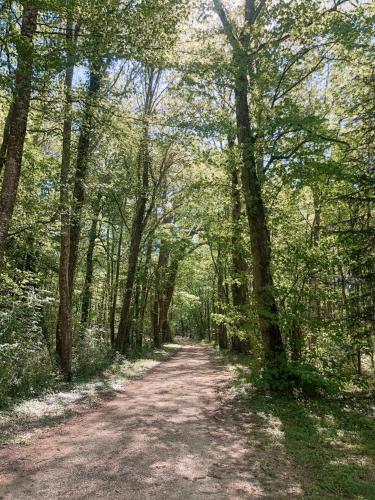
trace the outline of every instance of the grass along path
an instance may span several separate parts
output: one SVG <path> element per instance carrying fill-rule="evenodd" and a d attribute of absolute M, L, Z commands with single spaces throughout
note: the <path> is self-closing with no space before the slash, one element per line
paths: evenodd
<path fill-rule="evenodd" d="M 254 440 L 249 444 L 260 449 L 271 451 L 271 455 L 277 455 L 280 449 L 285 450 L 289 459 L 294 464 L 298 480 L 303 492 L 303 499 L 375 499 L 375 401 L 373 396 L 359 393 L 346 393 L 340 397 L 328 399 L 322 398 L 309 399 L 257 393 L 247 381 L 251 359 L 247 356 L 224 353 L 222 357 L 236 379 L 237 392 L 252 419 Z"/>
<path fill-rule="evenodd" d="M 119 362 L 114 362 L 103 372 L 95 376 L 79 378 L 68 384 L 62 382 L 56 390 L 49 391 L 35 398 L 20 400 L 12 405 L 0 410 L 0 446 L 12 444 L 29 444 L 33 434 L 46 427 L 59 424 L 68 418 L 82 413 L 97 406 L 102 401 L 111 397 L 124 386 L 127 380 L 140 376 L 167 359 L 179 349 L 180 344 L 165 344 L 161 349 L 147 349 Z"/>

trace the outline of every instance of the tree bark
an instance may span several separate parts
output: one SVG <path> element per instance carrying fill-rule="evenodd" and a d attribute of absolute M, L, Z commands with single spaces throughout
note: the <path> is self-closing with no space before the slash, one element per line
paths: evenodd
<path fill-rule="evenodd" d="M 7 148 L 4 166 L 3 180 L 0 195 L 0 273 L 3 268 L 5 248 L 9 227 L 13 213 L 17 194 L 20 176 L 30 103 L 32 82 L 33 56 L 33 40 L 36 30 L 38 10 L 32 3 L 26 3 L 23 9 L 22 23 L 20 40 L 17 45 L 17 68 L 15 78 L 15 87 L 9 122 L 9 135 L 7 139 Z"/>
<path fill-rule="evenodd" d="M 71 371 L 72 355 L 72 326 L 71 297 L 69 279 L 69 259 L 70 237 L 70 214 L 69 191 L 69 182 L 71 147 L 71 138 L 72 120 L 71 116 L 72 108 L 72 98 L 71 93 L 74 70 L 73 35 L 73 22 L 68 19 L 66 29 L 66 36 L 67 50 L 66 67 L 64 87 L 65 97 L 61 169 L 60 174 L 60 220 L 61 224 L 60 233 L 60 254 L 59 277 L 59 309 L 58 322 L 56 330 L 56 351 L 60 361 L 61 369 L 66 380 L 70 380 L 72 375 Z"/>
<path fill-rule="evenodd" d="M 10 132 L 10 121 L 12 113 L 12 107 L 11 105 L 4 124 L 3 137 L 2 143 L 0 149 L 0 175 L 4 167 L 8 147 Z"/>
<path fill-rule="evenodd" d="M 110 312 L 109 316 L 110 330 L 110 336 L 111 344 L 114 348 L 115 344 L 115 323 L 117 303 L 120 269 L 121 257 L 123 234 L 123 224 L 121 224 L 119 237 L 117 251 L 116 262 L 115 277 L 113 287 L 113 294 Z"/>
<path fill-rule="evenodd" d="M 153 344 L 156 348 L 160 347 L 161 343 L 160 333 L 159 320 L 159 298 L 157 292 L 155 292 L 155 298 L 154 298 L 151 310 L 151 320 L 153 336 Z"/>
<path fill-rule="evenodd" d="M 82 297 L 82 301 L 81 322 L 83 326 L 87 325 L 89 314 L 92 295 L 93 264 L 93 260 L 97 230 L 98 220 L 101 208 L 102 193 L 98 193 L 94 205 L 94 212 L 89 235 L 88 247 L 86 257 L 86 268 L 85 279 Z"/>
<path fill-rule="evenodd" d="M 172 342 L 172 331 L 169 322 L 169 312 L 173 297 L 176 284 L 177 277 L 180 259 L 176 258 L 172 258 L 169 267 L 167 274 L 167 278 L 165 286 L 164 295 L 164 300 L 161 319 L 160 323 L 161 327 L 162 338 L 163 342 Z"/>
<path fill-rule="evenodd" d="M 260 332 L 263 343 L 265 363 L 272 366 L 284 364 L 286 355 L 278 322 L 278 311 L 274 294 L 271 270 L 271 245 L 260 184 L 257 173 L 257 164 L 255 154 L 255 140 L 250 120 L 250 112 L 248 100 L 248 93 L 250 89 L 248 79 L 249 58 L 248 54 L 251 23 L 254 18 L 254 0 L 247 0 L 245 13 L 246 29 L 241 39 L 237 39 L 220 0 L 213 0 L 217 12 L 221 20 L 225 32 L 232 47 L 233 63 L 235 74 L 235 91 L 237 135 L 242 157 L 241 177 L 250 234 L 254 292 L 257 308 L 257 313 Z"/>
<path fill-rule="evenodd" d="M 229 158 L 231 178 L 231 193 L 232 211 L 231 215 L 232 229 L 231 241 L 232 247 L 232 283 L 231 287 L 233 304 L 234 308 L 238 310 L 243 315 L 244 309 L 249 303 L 248 283 L 247 279 L 248 267 L 246 260 L 243 255 L 241 231 L 240 223 L 241 217 L 241 199 L 239 177 L 239 173 L 233 157 L 233 153 L 234 141 L 228 140 L 229 150 Z M 245 340 L 240 339 L 238 335 L 234 334 L 232 338 L 232 342 L 231 346 L 233 351 L 238 352 L 247 352 L 249 349 L 249 343 Z"/>
<path fill-rule="evenodd" d="M 116 342 L 116 348 L 119 352 L 124 353 L 130 348 L 130 309 L 139 256 L 141 242 L 144 229 L 144 220 L 148 195 L 149 177 L 150 161 L 148 147 L 148 128 L 146 124 L 140 147 L 139 161 L 142 166 L 142 182 L 141 191 L 137 199 L 135 213 L 133 219 L 128 260 L 128 267 L 122 306 L 120 320 Z"/>
<path fill-rule="evenodd" d="M 155 276 L 155 293 L 152 310 L 152 317 L 153 339 L 155 347 L 160 347 L 162 340 L 162 327 L 165 319 L 164 308 L 165 280 L 165 278 L 167 271 L 167 266 L 169 258 L 169 250 L 162 240 L 160 247 L 159 256 Z"/>
<path fill-rule="evenodd" d="M 139 148 L 138 165 L 141 176 L 140 190 L 137 198 L 135 211 L 132 224 L 129 254 L 128 259 L 128 267 L 123 300 L 116 344 L 116 348 L 119 352 L 124 353 L 130 348 L 130 311 L 139 257 L 141 242 L 147 219 L 146 208 L 149 192 L 149 186 L 151 162 L 149 148 L 149 117 L 152 111 L 154 98 L 160 79 L 161 71 L 156 71 L 150 67 L 147 71 L 147 89 L 145 97 L 143 130 Z"/>
<path fill-rule="evenodd" d="M 73 194 L 73 202 L 71 216 L 70 239 L 69 266 L 69 280 L 71 296 L 73 295 L 75 273 L 77 265 L 79 244 L 81 233 L 81 218 L 86 196 L 86 186 L 90 149 L 93 127 L 93 114 L 95 101 L 98 95 L 103 75 L 101 72 L 103 69 L 100 64 L 93 64 L 90 73 L 88 93 L 87 95 L 83 120 L 82 122 L 77 150 L 77 154 Z"/>
<path fill-rule="evenodd" d="M 179 255 L 171 256 L 170 252 L 162 243 L 160 251 L 157 271 L 156 274 L 156 285 L 155 297 L 153 307 L 153 322 L 154 344 L 160 346 L 162 342 L 168 342 L 172 341 L 172 331 L 170 327 L 168 318 L 175 287 L 180 259 Z"/>
<path fill-rule="evenodd" d="M 140 296 L 140 304 L 139 323 L 137 329 L 137 333 L 136 344 L 138 349 L 142 349 L 143 341 L 144 321 L 151 282 L 151 274 L 149 271 L 152 252 L 152 240 L 150 239 L 146 249 L 146 253 L 144 262 L 143 266 L 144 272 L 143 270 L 144 278 L 142 284 Z"/>
<path fill-rule="evenodd" d="M 219 245 L 217 261 L 217 284 L 218 306 L 218 314 L 224 315 L 225 311 L 224 309 L 224 305 L 226 302 L 226 297 L 224 281 L 224 264 L 222 260 L 222 257 L 220 245 Z M 221 349 L 228 349 L 228 342 L 227 329 L 225 324 L 221 321 L 218 325 L 218 344 Z"/>
<path fill-rule="evenodd" d="M 278 312 L 273 289 L 273 282 L 271 272 L 271 245 L 260 185 L 257 175 L 254 151 L 255 141 L 252 131 L 249 118 L 249 108 L 247 98 L 247 90 L 248 86 L 246 68 L 242 67 L 246 61 L 237 62 L 237 76 L 235 92 L 236 96 L 236 112 L 238 140 L 242 150 L 242 158 L 243 162 L 241 170 L 242 185 L 245 201 L 250 233 L 252 262 L 254 290 L 257 307 L 257 312 L 260 331 L 264 347 L 265 361 L 271 365 L 278 364 L 278 358 L 282 363 L 286 357 L 278 321 Z"/>

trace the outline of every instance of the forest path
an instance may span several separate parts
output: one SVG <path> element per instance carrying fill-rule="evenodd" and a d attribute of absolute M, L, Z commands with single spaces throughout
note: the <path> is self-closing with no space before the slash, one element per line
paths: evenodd
<path fill-rule="evenodd" d="M 255 446 L 256 437 L 251 416 L 234 400 L 230 374 L 210 348 L 185 344 L 172 358 L 153 369 L 141 378 L 130 382 L 110 400 L 105 402 L 99 409 L 73 418 L 34 437 L 29 446 L 16 446 L 0 449 L 0 499 L 140 499 L 186 499 L 297 498 L 300 490 L 290 477 L 290 470 L 282 450 L 264 449 Z M 270 464 L 270 454 L 273 466 L 265 470 L 263 464 Z"/>

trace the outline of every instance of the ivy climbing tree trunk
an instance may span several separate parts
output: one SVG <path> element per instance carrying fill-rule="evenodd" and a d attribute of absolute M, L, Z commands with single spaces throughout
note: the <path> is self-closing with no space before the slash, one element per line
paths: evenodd
<path fill-rule="evenodd" d="M 32 86 L 33 54 L 34 50 L 33 40 L 36 30 L 38 11 L 36 6 L 32 3 L 26 3 L 23 8 L 21 32 L 20 38 L 17 44 L 17 65 L 14 92 L 9 119 L 8 130 L 5 134 L 6 146 L 6 152 L 4 166 L 3 180 L 0 193 L 0 273 L 3 267 L 6 242 L 17 194 L 20 176 L 30 103 Z"/>

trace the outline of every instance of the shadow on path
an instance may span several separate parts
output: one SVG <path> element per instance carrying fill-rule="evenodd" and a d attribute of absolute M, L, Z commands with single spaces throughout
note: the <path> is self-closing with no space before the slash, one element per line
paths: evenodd
<path fill-rule="evenodd" d="M 267 447 L 280 443 L 284 446 L 293 462 L 298 465 L 300 476 L 300 483 L 303 484 L 304 498 L 352 498 L 375 499 L 375 427 L 373 419 L 350 408 L 341 401 L 330 401 L 319 399 L 301 401 L 290 398 L 275 397 L 271 398 L 255 395 L 248 401 L 248 407 L 255 419 L 260 441 Z M 278 432 L 272 434 L 272 422 L 278 428 Z"/>
<path fill-rule="evenodd" d="M 141 378 L 131 382 L 113 399 L 106 402 L 97 410 L 71 419 L 64 424 L 47 430 L 33 440 L 29 447 L 15 446 L 0 450 L 0 498 L 7 499 L 119 498 L 126 499 L 185 499 L 297 498 L 301 489 L 292 478 L 291 468 L 282 449 L 278 449 L 278 457 L 271 469 L 266 466 L 271 450 L 262 450 L 254 445 L 256 440 L 251 419 L 234 400 L 230 389 L 231 377 L 209 348 L 185 345 L 176 355 Z"/>

